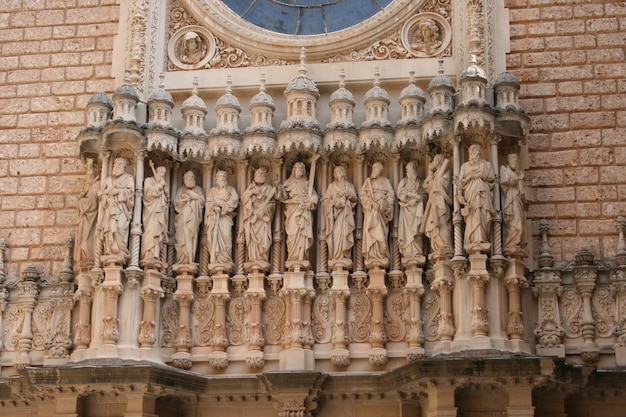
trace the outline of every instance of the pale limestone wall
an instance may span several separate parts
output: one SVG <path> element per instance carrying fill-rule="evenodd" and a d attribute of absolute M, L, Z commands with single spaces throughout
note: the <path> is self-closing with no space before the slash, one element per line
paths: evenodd
<path fill-rule="evenodd" d="M 623 2 L 566 0 L 557 2 L 541 0 L 507 0 L 504 5 L 510 8 L 511 51 L 508 56 L 508 69 L 518 75 L 522 84 L 521 103 L 531 116 L 531 134 L 528 139 L 530 156 L 527 177 L 529 185 L 534 188 L 535 200 L 528 213 L 534 224 L 534 235 L 537 236 L 536 222 L 544 217 L 550 221 L 550 250 L 557 259 L 571 260 L 581 246 L 587 246 L 596 257 L 606 259 L 614 256 L 616 249 L 616 217 L 626 213 L 626 49 L 626 8 Z"/>
<path fill-rule="evenodd" d="M 115 0 L 46 0 L 0 1 L 0 238 L 6 238 L 8 249 L 5 256 L 9 276 L 17 276 L 28 264 L 33 263 L 45 274 L 58 274 L 63 258 L 63 244 L 67 236 L 75 232 L 77 195 L 83 185 L 84 165 L 78 158 L 78 149 L 75 139 L 80 129 L 86 125 L 85 106 L 90 97 L 97 91 L 112 92 L 116 84 L 111 77 L 111 67 L 114 36 L 118 30 L 119 6 Z"/>

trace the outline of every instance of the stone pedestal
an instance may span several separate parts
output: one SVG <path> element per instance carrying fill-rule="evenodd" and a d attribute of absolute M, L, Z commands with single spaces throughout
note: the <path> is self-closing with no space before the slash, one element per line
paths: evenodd
<path fill-rule="evenodd" d="M 369 342 L 371 347 L 368 353 L 370 364 L 377 366 L 382 366 L 386 364 L 388 360 L 385 345 L 387 341 L 387 337 L 384 325 L 384 299 L 387 293 L 387 289 L 385 283 L 385 279 L 386 273 L 384 269 L 375 268 L 368 271 L 369 283 L 366 293 L 372 302 L 372 315 L 370 325 L 370 333 Z"/>
<path fill-rule="evenodd" d="M 191 313 L 190 309 L 194 299 L 193 288 L 193 278 L 198 269 L 198 264 L 174 264 L 173 269 L 177 276 L 176 278 L 177 288 L 174 294 L 174 300 L 178 303 L 179 309 L 179 320 L 174 343 L 176 351 L 172 356 L 172 362 L 175 367 L 182 369 L 190 369 L 192 365 L 190 350 L 192 346 L 191 331 Z"/>
<path fill-rule="evenodd" d="M 407 353 L 407 358 L 409 362 L 416 360 L 424 355 L 423 341 L 424 343 L 423 323 L 421 319 L 421 297 L 425 291 L 422 281 L 423 269 L 418 267 L 413 267 L 406 270 L 406 283 L 404 292 L 407 297 L 409 302 L 408 317 L 408 323 L 407 340 L 408 344 Z"/>
<path fill-rule="evenodd" d="M 246 342 L 249 350 L 246 354 L 246 363 L 249 368 L 254 369 L 261 369 L 265 364 L 263 348 L 265 342 L 262 329 L 262 304 L 266 297 L 265 287 L 264 286 L 265 274 L 259 271 L 255 271 L 248 274 L 248 288 L 245 294 L 249 306 L 247 324 L 248 333 Z"/>
<path fill-rule="evenodd" d="M 455 279 L 453 271 L 450 264 L 450 261 L 444 258 L 437 258 L 433 267 L 434 277 L 431 287 L 439 296 L 440 303 L 439 310 L 439 320 L 437 332 L 438 339 L 433 348 L 433 354 L 446 354 L 451 352 L 451 343 L 455 333 L 455 324 L 452 312 L 452 293 L 455 286 Z"/>
<path fill-rule="evenodd" d="M 333 347 L 331 351 L 331 361 L 335 367 L 347 367 L 350 363 L 349 350 L 347 349 L 349 342 L 347 311 L 347 301 L 350 295 L 350 290 L 348 284 L 348 280 L 349 274 L 347 270 L 340 268 L 332 271 L 333 284 L 330 293 L 335 302 L 335 320 L 333 324 L 333 332 L 331 340 Z"/>
<path fill-rule="evenodd" d="M 302 271 L 288 271 L 283 275 L 284 285 L 280 292 L 281 296 L 285 298 L 286 310 L 285 343 L 285 349 L 279 353 L 279 370 L 314 370 L 314 352 L 308 347 L 312 339 L 310 317 L 310 311 L 305 313 L 305 297 L 309 297 L 313 290 L 313 274 Z"/>
<path fill-rule="evenodd" d="M 118 358 L 119 354 L 117 344 L 119 337 L 118 298 L 122 291 L 122 269 L 121 265 L 111 264 L 104 267 L 104 280 L 101 285 L 101 290 L 104 295 L 104 305 L 101 331 L 102 339 L 102 344 L 96 347 L 96 357 L 101 358 Z"/>
<path fill-rule="evenodd" d="M 138 340 L 140 347 L 140 359 L 155 362 L 162 363 L 161 355 L 155 345 L 158 337 L 160 325 L 160 304 L 159 300 L 165 295 L 161 286 L 161 282 L 163 275 L 160 271 L 152 269 L 147 269 L 144 275 L 142 285 L 140 291 L 141 298 L 143 299 L 143 316 L 140 325 L 140 330 Z"/>

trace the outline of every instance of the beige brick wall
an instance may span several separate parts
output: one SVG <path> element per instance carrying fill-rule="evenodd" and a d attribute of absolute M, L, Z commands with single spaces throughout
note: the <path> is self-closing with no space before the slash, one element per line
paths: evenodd
<path fill-rule="evenodd" d="M 65 237 L 74 233 L 77 212 L 76 200 L 83 183 L 84 167 L 78 156 L 76 136 L 85 123 L 85 106 L 92 94 L 102 90 L 111 93 L 116 86 L 111 76 L 113 39 L 118 29 L 119 7 L 114 0 L 28 0 L 16 1 L 0 0 L 0 237 L 5 238 L 9 247 L 5 256 L 10 276 L 17 275 L 28 264 L 35 263 L 43 273 L 54 274 L 58 272 L 62 263 Z"/>
<path fill-rule="evenodd" d="M 616 218 L 626 212 L 626 3 L 595 0 L 505 0 L 505 5 L 510 8 L 511 26 L 511 51 L 507 59 L 508 69 L 516 73 L 522 82 L 521 103 L 529 112 L 531 119 L 531 134 L 528 141 L 530 156 L 527 178 L 534 191 L 534 202 L 529 208 L 529 215 L 533 222 L 534 243 L 538 254 L 537 224 L 540 219 L 547 218 L 551 227 L 549 240 L 552 253 L 557 259 L 571 259 L 581 246 L 586 246 L 598 257 L 609 258 L 615 255 L 617 235 Z"/>

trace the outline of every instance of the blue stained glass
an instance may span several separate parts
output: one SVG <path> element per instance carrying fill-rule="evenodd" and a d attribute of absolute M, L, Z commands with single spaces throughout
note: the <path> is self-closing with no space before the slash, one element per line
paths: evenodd
<path fill-rule="evenodd" d="M 253 24 L 271 31 L 291 35 L 310 35 L 327 33 L 349 28 L 373 16 L 394 0 L 222 0 L 230 9 L 244 19 Z"/>
<path fill-rule="evenodd" d="M 324 13 L 322 8 L 302 8 L 299 20 L 299 25 L 297 33 L 299 35 L 307 35 L 325 33 Z"/>

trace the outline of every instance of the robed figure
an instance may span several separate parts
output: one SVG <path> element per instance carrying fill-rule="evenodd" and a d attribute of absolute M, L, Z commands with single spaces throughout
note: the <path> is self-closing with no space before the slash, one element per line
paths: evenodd
<path fill-rule="evenodd" d="M 206 200 L 205 221 L 207 247 L 209 254 L 210 264 L 218 266 L 228 271 L 232 270 L 234 266 L 232 258 L 233 235 L 232 231 L 234 223 L 233 220 L 236 214 L 236 210 L 239 200 L 239 196 L 234 187 L 227 185 L 227 173 L 219 170 L 216 174 L 215 186 L 211 188 L 207 194 Z"/>
<path fill-rule="evenodd" d="M 311 187 L 306 175 L 306 169 L 304 163 L 298 161 L 294 165 L 291 175 L 282 185 L 279 189 L 278 199 L 284 203 L 285 221 L 285 229 L 287 237 L 287 256 L 286 267 L 303 267 L 305 268 L 309 266 L 309 250 L 312 245 L 314 240 L 313 229 L 313 211 L 316 207 L 318 200 L 317 192 Z"/>
<path fill-rule="evenodd" d="M 395 195 L 389 179 L 380 175 L 384 169 L 380 162 L 373 163 L 370 177 L 366 179 L 360 190 L 359 195 L 364 214 L 363 235 L 362 251 L 364 258 L 366 267 L 386 267 L 389 263 L 389 248 L 388 243 L 389 223 L 393 218 Z"/>
<path fill-rule="evenodd" d="M 523 247 L 525 243 L 524 223 L 526 206 L 527 202 L 525 197 L 524 176 L 522 172 L 518 169 L 518 158 L 517 154 L 509 154 L 507 158 L 507 164 L 500 167 L 500 182 L 503 195 L 503 209 L 502 209 L 505 228 L 504 253 L 507 255 L 523 254 Z"/>
<path fill-rule="evenodd" d="M 242 195 L 242 218 L 243 230 L 246 247 L 246 269 L 252 270 L 257 269 L 265 271 L 269 269 L 268 257 L 270 248 L 272 243 L 272 222 L 274 217 L 276 188 L 272 185 L 266 184 L 266 179 L 267 171 L 265 167 L 257 168 L 254 174 L 254 178 Z"/>
<path fill-rule="evenodd" d="M 484 253 L 488 252 L 490 248 L 490 234 L 494 211 L 492 189 L 495 182 L 495 177 L 491 163 L 480 158 L 481 149 L 479 144 L 472 144 L 469 149 L 469 160 L 462 165 L 459 176 L 460 188 L 458 198 L 462 206 L 461 212 L 465 220 L 464 248 L 469 253 L 478 251 Z"/>
<path fill-rule="evenodd" d="M 114 160 L 111 175 L 106 178 L 99 192 L 100 201 L 102 213 L 102 219 L 101 227 L 104 245 L 103 252 L 104 255 L 113 255 L 122 257 L 121 262 L 125 262 L 130 254 L 127 247 L 128 241 L 129 229 L 134 201 L 134 177 L 126 172 L 127 163 L 125 158 L 119 157 Z"/>
<path fill-rule="evenodd" d="M 174 200 L 175 218 L 175 240 L 174 244 L 176 252 L 176 264 L 194 264 L 198 245 L 198 237 L 199 229 L 202 219 L 202 212 L 205 200 L 201 187 L 196 185 L 195 174 L 191 171 L 187 171 L 183 177 L 183 186 L 178 190 Z"/>
<path fill-rule="evenodd" d="M 351 257 L 351 251 L 354 244 L 354 238 L 355 224 L 354 211 L 357 201 L 357 196 L 355 188 L 353 184 L 346 180 L 346 173 L 345 168 L 341 166 L 337 166 L 334 170 L 334 176 L 335 180 L 329 184 L 322 198 L 322 205 L 324 217 L 325 229 L 324 234 L 328 248 L 329 256 L 329 265 L 332 267 L 350 268 L 352 264 Z"/>
<path fill-rule="evenodd" d="M 100 177 L 96 174 L 92 159 L 87 159 L 87 166 L 86 181 L 82 191 L 78 199 L 78 220 L 74 251 L 74 258 L 75 264 L 79 267 L 91 267 L 94 263 L 94 239 L 96 227 L 98 211 L 98 194 L 100 187 Z"/>
<path fill-rule="evenodd" d="M 406 175 L 400 182 L 398 186 L 397 193 L 398 202 L 400 207 L 398 223 L 398 238 L 399 248 L 402 258 L 402 262 L 405 267 L 410 265 L 421 264 L 425 262 L 423 243 L 423 233 L 421 230 L 424 214 L 424 208 L 427 197 L 426 193 L 422 187 L 420 179 L 417 176 L 417 169 L 414 162 L 409 162 L 406 166 Z"/>
<path fill-rule="evenodd" d="M 452 202 L 450 195 L 450 173 L 448 165 L 449 161 L 441 154 L 436 154 L 428 168 L 428 173 L 424 181 L 423 186 L 428 195 L 428 199 L 425 206 L 422 224 L 422 231 L 429 239 L 433 257 L 445 257 L 452 256 L 454 252 L 452 237 L 451 215 L 450 206 Z"/>
<path fill-rule="evenodd" d="M 151 160 L 150 165 L 154 176 L 144 179 L 143 210 L 143 218 L 144 232 L 142 236 L 141 256 L 142 264 L 153 266 L 162 266 L 161 253 L 163 246 L 167 239 L 168 222 L 169 212 L 169 190 L 165 179 L 166 169 L 163 165 L 156 168 Z"/>

